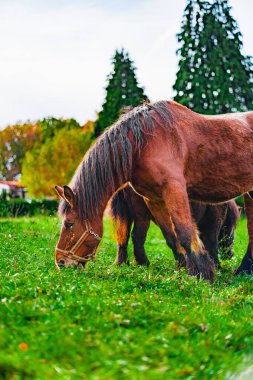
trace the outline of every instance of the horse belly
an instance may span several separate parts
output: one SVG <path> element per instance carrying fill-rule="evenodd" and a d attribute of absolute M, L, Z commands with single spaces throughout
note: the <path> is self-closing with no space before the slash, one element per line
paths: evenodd
<path fill-rule="evenodd" d="M 246 160 L 241 166 L 238 162 L 228 161 L 218 162 L 214 161 L 210 163 L 208 167 L 205 166 L 204 170 L 199 170 L 198 175 L 191 176 L 191 178 L 188 182 L 188 193 L 190 199 L 210 203 L 214 203 L 225 202 L 251 190 L 253 187 L 253 164 Z"/>

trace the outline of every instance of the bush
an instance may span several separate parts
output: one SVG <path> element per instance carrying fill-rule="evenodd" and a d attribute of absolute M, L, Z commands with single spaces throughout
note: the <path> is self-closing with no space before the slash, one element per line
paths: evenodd
<path fill-rule="evenodd" d="M 23 199 L 17 199 L 7 200 L 4 196 L 0 198 L 0 217 L 5 217 L 28 216 L 32 216 L 41 214 L 46 215 L 50 215 L 55 214 L 58 206 L 58 200 L 49 200 L 45 199 L 41 200 L 34 200 L 30 201 Z"/>
<path fill-rule="evenodd" d="M 4 192 L 0 197 L 0 217 L 5 217 L 28 216 L 32 216 L 41 214 L 49 216 L 55 214 L 57 210 L 58 205 L 58 201 L 53 199 L 47 200 L 49 199 L 35 200 L 30 201 L 22 199 L 17 199 L 7 200 Z M 236 198 L 237 204 L 241 207 L 243 207 L 243 196 Z"/>

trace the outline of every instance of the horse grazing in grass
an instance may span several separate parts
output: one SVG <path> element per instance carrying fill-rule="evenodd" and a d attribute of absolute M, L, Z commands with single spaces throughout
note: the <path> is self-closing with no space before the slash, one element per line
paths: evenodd
<path fill-rule="evenodd" d="M 132 236 L 134 257 L 137 264 L 144 265 L 149 265 L 149 261 L 146 254 L 144 245 L 151 220 L 156 223 L 143 198 L 139 195 L 128 185 L 114 194 L 111 200 L 110 206 L 110 212 L 117 229 L 116 234 L 118 249 L 115 264 L 119 264 L 128 263 L 128 255 L 127 250 L 130 233 Z M 234 238 L 234 231 L 240 215 L 238 207 L 233 200 L 223 204 L 213 205 L 202 204 L 191 200 L 190 204 L 192 217 L 196 223 L 200 233 L 200 237 L 203 242 L 206 249 L 213 259 L 216 265 L 219 266 L 218 252 L 218 248 L 222 248 L 224 258 L 230 258 L 234 255 L 232 249 Z M 167 241 L 172 241 L 169 245 L 173 252 L 175 258 L 180 265 L 185 265 L 184 256 L 177 252 L 177 247 L 173 245 L 173 237 L 167 235 Z"/>
<path fill-rule="evenodd" d="M 215 264 L 208 254 L 199 238 L 197 226 L 191 215 L 189 200 L 207 203 L 223 203 L 243 194 L 248 225 L 249 241 L 248 249 L 236 274 L 245 273 L 252 274 L 253 260 L 253 202 L 250 192 L 253 188 L 253 112 L 211 116 L 198 114 L 173 101 L 161 101 L 153 104 L 145 104 L 134 109 L 124 115 L 97 140 L 87 153 L 77 170 L 69 186 L 55 188 L 62 199 L 59 206 L 59 213 L 62 218 L 62 226 L 59 241 L 55 251 L 56 264 L 65 266 L 83 264 L 94 256 L 102 234 L 103 225 L 102 221 L 104 209 L 114 192 L 130 182 L 136 192 L 143 196 L 150 211 L 165 236 L 171 234 L 178 249 L 185 258 L 185 265 L 190 275 L 201 276 L 209 281 L 215 279 Z"/>

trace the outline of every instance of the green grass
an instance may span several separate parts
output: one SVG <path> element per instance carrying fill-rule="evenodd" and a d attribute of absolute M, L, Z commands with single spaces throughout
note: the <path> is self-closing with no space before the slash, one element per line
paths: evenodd
<path fill-rule="evenodd" d="M 0 379 L 20 380 L 25 379 L 141 379 L 253 379 L 252 355 L 253 351 L 253 277 L 248 276 L 234 277 L 232 273 L 239 263 L 247 245 L 246 224 L 244 218 L 240 222 L 236 232 L 235 257 L 230 261 L 222 263 L 223 269 L 218 272 L 216 281 L 212 284 L 189 277 L 184 270 L 176 271 L 174 261 L 157 228 L 152 225 L 146 246 L 151 265 L 149 269 L 132 265 L 115 268 L 113 264 L 116 248 L 109 223 L 105 221 L 105 234 L 96 258 L 85 270 L 67 268 L 60 271 L 56 270 L 54 265 L 53 248 L 59 235 L 59 223 L 57 218 L 33 218 L 1 219 L 0 226 Z"/>

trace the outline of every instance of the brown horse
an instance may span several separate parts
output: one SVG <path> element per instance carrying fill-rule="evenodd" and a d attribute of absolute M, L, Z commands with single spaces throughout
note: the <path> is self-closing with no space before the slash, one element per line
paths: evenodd
<path fill-rule="evenodd" d="M 116 235 L 118 248 L 115 263 L 117 265 L 125 263 L 129 263 L 127 250 L 129 238 L 131 233 L 133 244 L 133 251 L 136 264 L 149 265 L 149 261 L 145 251 L 144 245 L 151 220 L 156 223 L 142 197 L 139 195 L 128 185 L 114 194 L 110 203 L 110 213 L 116 225 Z M 219 268 L 218 252 L 218 248 L 222 248 L 224 258 L 230 258 L 234 255 L 232 249 L 234 238 L 234 231 L 240 215 L 238 207 L 233 199 L 232 201 L 218 205 L 207 205 L 192 201 L 190 202 L 192 217 L 197 224 L 200 233 L 200 237 L 203 242 L 205 247 Z M 173 252 L 176 260 L 182 265 L 184 265 L 184 257 L 180 257 L 173 240 L 169 245 Z M 166 241 L 170 241 L 170 236 L 168 236 Z"/>
<path fill-rule="evenodd" d="M 250 193 L 253 187 L 253 112 L 212 116 L 198 114 L 173 101 L 162 101 L 152 104 L 145 104 L 136 108 L 124 115 L 96 141 L 92 148 L 88 151 L 76 172 L 69 187 L 56 187 L 61 199 L 59 213 L 62 218 L 62 227 L 59 241 L 55 251 L 56 263 L 63 266 L 83 264 L 95 254 L 103 228 L 103 213 L 107 203 L 116 190 L 130 182 L 136 191 L 143 197 L 158 225 L 164 233 L 172 235 L 177 245 L 177 249 L 184 256 L 189 274 L 211 280 L 215 278 L 215 264 L 207 253 L 198 235 L 197 227 L 191 215 L 189 200 L 193 200 L 206 203 L 223 203 L 243 194 L 246 214 L 248 220 L 249 244 L 244 259 L 235 274 L 244 273 L 252 274 L 253 262 L 253 202 Z"/>

